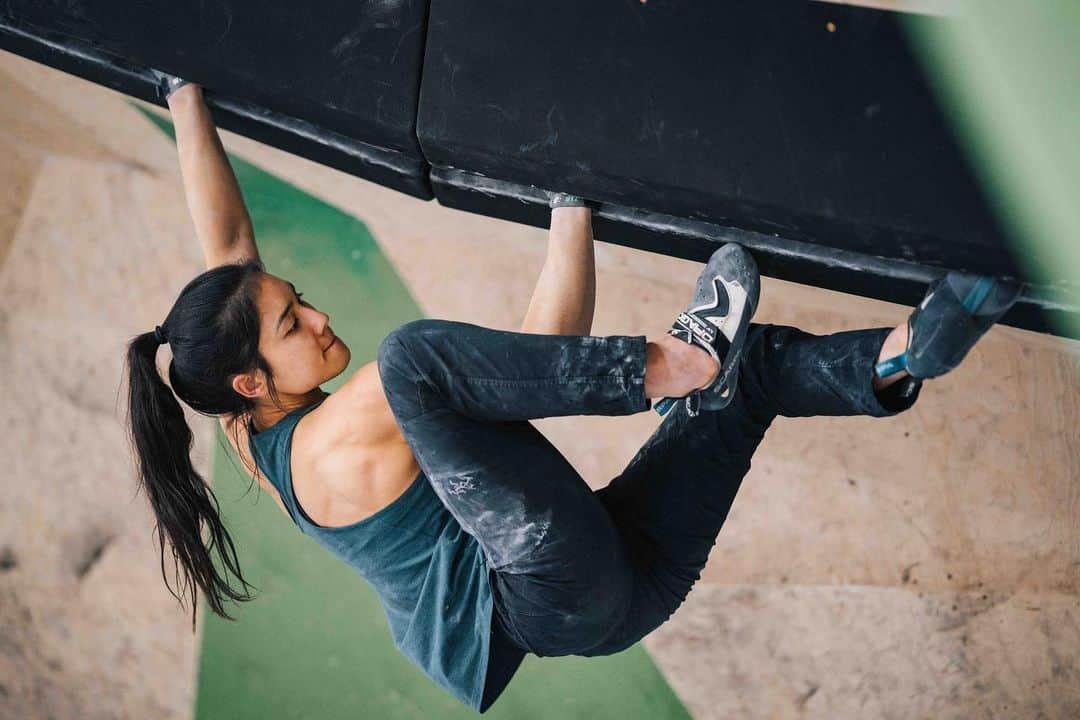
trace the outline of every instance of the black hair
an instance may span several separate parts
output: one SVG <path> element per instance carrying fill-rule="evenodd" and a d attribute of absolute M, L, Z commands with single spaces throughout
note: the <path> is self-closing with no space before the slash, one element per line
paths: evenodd
<path fill-rule="evenodd" d="M 174 577 L 182 578 L 181 589 L 191 589 L 193 632 L 196 612 L 196 586 L 202 590 L 214 614 L 233 620 L 223 609 L 224 600 L 244 601 L 254 599 L 246 588 L 252 587 L 241 574 L 233 543 L 221 520 L 217 500 L 212 490 L 193 466 L 189 455 L 194 440 L 177 397 L 200 414 L 212 416 L 250 417 L 255 401 L 236 392 L 230 382 L 235 375 L 259 369 L 265 373 L 271 401 L 280 406 L 269 365 L 258 351 L 260 324 L 256 301 L 263 264 L 258 258 L 214 267 L 198 275 L 183 288 L 161 327 L 173 355 L 167 371 L 171 389 L 159 374 L 156 359 L 159 343 L 153 331 L 136 336 L 127 347 L 127 372 L 129 380 L 129 428 L 141 487 L 146 491 L 156 518 L 156 534 L 160 545 L 162 575 L 169 590 L 182 605 L 181 597 L 171 586 L 165 572 L 165 538 L 170 542 L 174 564 Z M 215 548 L 226 570 L 238 578 L 244 589 L 235 590 L 213 564 L 211 553 Z M 202 532 L 204 524 L 209 532 L 208 544 L 204 544 Z"/>

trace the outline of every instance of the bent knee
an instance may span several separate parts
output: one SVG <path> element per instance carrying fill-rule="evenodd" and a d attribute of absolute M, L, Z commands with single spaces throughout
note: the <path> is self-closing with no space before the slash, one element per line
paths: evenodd
<path fill-rule="evenodd" d="M 630 609 L 631 597 L 630 590 L 619 583 L 606 583 L 601 581 L 592 583 L 587 587 L 572 588 L 562 583 L 539 583 L 532 587 L 523 588 L 515 582 L 511 589 L 512 601 L 502 600 L 508 606 L 510 622 L 529 651 L 539 656 L 580 655 L 601 644 L 619 629 Z"/>
<path fill-rule="evenodd" d="M 417 338 L 428 336 L 442 332 L 446 332 L 455 322 L 437 318 L 419 318 L 404 323 L 393 329 L 382 342 L 392 341 L 398 345 L 407 348 L 414 344 Z"/>
<path fill-rule="evenodd" d="M 421 400 L 420 385 L 424 380 L 423 375 L 419 370 L 408 347 L 402 340 L 404 336 L 399 333 L 399 327 L 386 336 L 379 344 L 376 354 L 376 364 L 381 385 L 388 402 L 399 421 L 403 421 L 423 413 L 425 409 Z"/>

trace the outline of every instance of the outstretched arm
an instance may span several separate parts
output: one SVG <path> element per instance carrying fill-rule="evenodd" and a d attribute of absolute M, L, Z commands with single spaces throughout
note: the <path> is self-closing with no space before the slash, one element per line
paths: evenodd
<path fill-rule="evenodd" d="M 203 99 L 201 86 L 190 84 L 179 88 L 167 98 L 175 127 L 180 166 L 188 207 L 209 268 L 250 258 L 259 258 L 251 222 L 239 187 L 222 145 L 208 108 Z"/>
<path fill-rule="evenodd" d="M 595 263 L 591 222 L 591 210 L 585 207 L 557 207 L 552 210 L 547 257 L 521 328 L 521 332 L 543 334 L 588 335 L 591 331 L 595 301 Z"/>
<path fill-rule="evenodd" d="M 172 92 L 167 99 L 176 132 L 176 141 L 187 203 L 203 250 L 207 268 L 251 258 L 259 257 L 250 220 L 238 185 L 198 85 L 189 83 Z M 249 475 L 254 462 L 247 450 L 248 441 L 246 427 L 234 417 L 222 416 L 219 420 L 225 436 L 236 451 Z M 277 493 L 261 475 L 257 480 L 288 516 L 288 511 Z"/>

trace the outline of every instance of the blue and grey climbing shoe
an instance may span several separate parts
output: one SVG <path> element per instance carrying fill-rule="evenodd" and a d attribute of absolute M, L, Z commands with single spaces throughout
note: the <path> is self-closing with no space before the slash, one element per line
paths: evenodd
<path fill-rule="evenodd" d="M 906 351 L 898 356 L 882 361 L 875 366 L 876 375 L 883 378 L 904 370 L 913 378 L 923 379 L 938 377 L 957 367 L 976 342 L 1016 301 L 1022 289 L 1022 285 L 992 278 L 953 271 L 932 283 L 920 305 L 914 309 L 908 320 L 908 342 Z"/>
<path fill-rule="evenodd" d="M 668 333 L 707 351 L 720 366 L 719 373 L 710 385 L 696 390 L 685 397 L 688 415 L 693 418 L 702 410 L 720 410 L 730 403 L 737 389 L 739 360 L 749 325 L 758 303 L 760 283 L 756 264 L 748 251 L 734 243 L 728 243 L 713 253 L 697 281 L 695 294 L 689 307 L 679 314 Z M 663 416 L 678 398 L 662 398 L 653 408 Z"/>

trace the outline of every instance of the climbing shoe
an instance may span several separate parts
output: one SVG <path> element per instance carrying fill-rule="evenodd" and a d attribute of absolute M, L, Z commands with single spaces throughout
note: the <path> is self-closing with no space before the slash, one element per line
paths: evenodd
<path fill-rule="evenodd" d="M 976 342 L 1017 300 L 1023 285 L 992 278 L 953 271 L 931 284 L 924 299 L 913 311 L 908 320 L 908 342 L 905 352 L 876 364 L 875 371 L 883 379 L 905 369 L 912 378 L 923 379 L 938 377 L 957 367 Z"/>
<path fill-rule="evenodd" d="M 732 400 L 737 388 L 739 360 L 749 325 L 758 303 L 760 283 L 756 264 L 748 251 L 734 243 L 728 243 L 714 252 L 697 280 L 694 296 L 689 306 L 677 316 L 667 333 L 703 349 L 718 363 L 720 369 L 715 379 L 708 386 L 695 390 L 685 397 L 688 415 L 693 418 L 702 410 L 717 410 L 726 407 Z M 680 398 L 663 398 L 653 406 L 663 416 Z"/>

